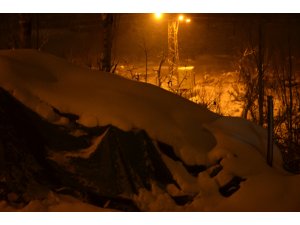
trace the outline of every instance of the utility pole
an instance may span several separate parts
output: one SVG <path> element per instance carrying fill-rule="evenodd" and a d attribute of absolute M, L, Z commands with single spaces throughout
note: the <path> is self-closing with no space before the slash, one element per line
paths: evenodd
<path fill-rule="evenodd" d="M 176 18 L 175 18 L 172 16 L 170 16 L 170 18 L 168 22 L 168 59 L 169 73 L 169 77 L 170 81 L 173 81 L 175 76 L 178 84 L 178 67 L 179 59 L 178 40 L 178 33 L 179 21 L 176 16 Z"/>
<path fill-rule="evenodd" d="M 180 82 L 179 80 L 178 71 L 179 57 L 178 36 L 179 23 L 185 21 L 186 23 L 190 23 L 192 19 L 186 18 L 182 15 L 173 14 L 175 15 L 169 15 L 168 26 L 168 57 L 167 59 L 169 67 L 169 77 L 170 81 L 174 81 L 174 77 L 176 80 L 176 84 L 178 87 Z M 171 86 L 174 85 L 171 82 Z"/>
<path fill-rule="evenodd" d="M 179 86 L 178 66 L 179 62 L 179 58 L 178 37 L 178 33 L 179 23 L 182 22 L 190 23 L 192 19 L 188 18 L 185 18 L 184 15 L 173 14 L 169 14 L 171 15 L 168 15 L 168 50 L 167 59 L 169 70 L 169 79 L 168 83 L 169 87 L 173 86 L 174 85 L 173 81 L 175 77 L 176 81 L 175 85 Z M 155 15 L 156 19 L 161 19 L 161 13 L 156 13 Z"/>

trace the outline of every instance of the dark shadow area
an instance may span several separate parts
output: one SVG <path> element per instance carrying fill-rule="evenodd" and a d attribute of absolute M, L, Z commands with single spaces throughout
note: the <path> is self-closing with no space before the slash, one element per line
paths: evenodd
<path fill-rule="evenodd" d="M 229 197 L 234 193 L 240 188 L 240 183 L 246 180 L 246 179 L 236 176 L 234 177 L 225 185 L 219 188 L 219 191 L 221 195 L 225 197 Z"/>
<path fill-rule="evenodd" d="M 175 153 L 173 147 L 165 143 L 158 141 L 157 142 L 158 146 L 161 152 L 166 155 L 170 158 L 174 160 L 175 161 L 180 161 L 185 168 L 192 176 L 197 177 L 199 173 L 204 171 L 207 169 L 205 165 L 188 165 L 179 158 Z"/>
<path fill-rule="evenodd" d="M 0 88 L 0 165 L 1 169 L 0 176 L 0 199 L 6 200 L 13 206 L 24 206 L 32 200 L 45 197 L 48 191 L 71 195 L 88 203 L 103 207 L 107 207 L 123 211 L 140 211 L 129 196 L 137 194 L 140 187 L 150 190 L 153 183 L 164 189 L 170 183 L 177 185 L 168 169 L 165 165 L 152 141 L 144 130 L 138 130 L 125 132 L 111 125 L 103 127 L 87 128 L 76 123 L 77 116 L 62 113 L 55 109 L 55 113 L 70 119 L 70 123 L 67 127 L 55 125 L 48 122 L 19 102 L 7 92 Z M 48 149 L 59 154 L 70 151 L 79 151 L 89 146 L 93 137 L 105 134 L 101 142 L 89 158 L 69 157 L 66 163 L 61 164 L 52 159 L 48 159 Z M 73 129 L 84 129 L 87 135 L 75 137 L 68 133 Z"/>

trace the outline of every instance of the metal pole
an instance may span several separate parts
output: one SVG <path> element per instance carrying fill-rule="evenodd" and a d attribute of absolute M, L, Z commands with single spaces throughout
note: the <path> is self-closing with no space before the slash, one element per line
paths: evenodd
<path fill-rule="evenodd" d="M 273 113 L 273 97 L 271 96 L 267 96 L 268 110 L 268 138 L 267 155 L 267 161 L 268 165 L 272 167 L 273 159 L 273 120 L 274 122 Z"/>
<path fill-rule="evenodd" d="M 168 55 L 169 73 L 169 77 L 172 82 L 175 79 L 173 78 L 177 79 L 177 83 L 176 83 L 178 86 L 178 65 L 179 59 L 178 40 L 178 31 L 179 21 L 175 18 L 173 17 L 172 16 L 168 22 Z M 174 81 L 173 84 L 175 83 Z"/>

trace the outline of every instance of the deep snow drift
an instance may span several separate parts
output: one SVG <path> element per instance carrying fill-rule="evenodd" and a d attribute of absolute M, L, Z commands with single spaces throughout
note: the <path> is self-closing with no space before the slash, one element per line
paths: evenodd
<path fill-rule="evenodd" d="M 151 191 L 144 189 L 140 189 L 138 194 L 131 197 L 140 210 L 148 211 L 300 211 L 300 199 L 297 188 L 300 184 L 300 176 L 288 174 L 281 169 L 281 159 L 279 151 L 275 146 L 273 169 L 268 166 L 265 159 L 267 142 L 267 135 L 265 130 L 249 122 L 239 118 L 222 117 L 209 111 L 201 106 L 154 86 L 125 79 L 113 74 L 93 71 L 75 66 L 53 56 L 32 50 L 0 51 L 0 85 L 25 105 L 53 124 L 66 125 L 71 121 L 54 113 L 52 106 L 64 113 L 70 113 L 78 115 L 77 123 L 90 127 L 112 125 L 117 127 L 124 131 L 139 129 L 145 130 L 152 140 L 162 142 L 173 147 L 175 155 L 182 161 L 177 161 L 160 152 L 161 157 L 179 186 L 169 185 L 166 191 L 153 183 Z M 42 204 L 38 200 L 19 210 L 78 210 L 74 205 L 78 204 L 84 210 L 96 211 L 95 206 L 90 206 L 70 197 L 60 196 L 50 192 L 50 199 Z M 90 157 L 102 140 L 100 135 L 90 147 L 84 149 L 75 156 L 71 153 L 65 152 L 60 155 L 54 154 L 49 156 L 54 160 L 65 159 L 69 157 Z M 238 190 L 234 190 L 229 196 L 222 194 L 222 188 L 231 182 L 237 182 Z M 191 166 L 204 165 L 207 170 L 191 175 L 183 164 Z M 177 204 L 171 196 L 192 196 L 185 204 Z M 15 210 L 3 200 L 0 205 L 3 210 Z M 75 130 L 73 136 L 81 136 Z"/>

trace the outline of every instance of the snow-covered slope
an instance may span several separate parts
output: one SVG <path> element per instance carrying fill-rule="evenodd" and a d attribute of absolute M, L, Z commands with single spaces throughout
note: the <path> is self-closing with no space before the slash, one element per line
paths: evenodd
<path fill-rule="evenodd" d="M 300 198 L 297 193 L 297 188 L 300 184 L 300 177 L 282 172 L 279 150 L 275 147 L 275 160 L 273 169 L 267 166 L 265 158 L 267 141 L 266 131 L 250 122 L 237 118 L 222 117 L 209 111 L 202 107 L 152 85 L 131 81 L 112 74 L 87 70 L 73 65 L 53 56 L 32 50 L 19 50 L 15 51 L 0 51 L 0 85 L 24 104 L 52 123 L 64 125 L 69 123 L 68 119 L 55 114 L 52 107 L 56 108 L 61 112 L 79 115 L 78 123 L 89 127 L 102 126 L 111 124 L 125 131 L 136 129 L 143 129 L 148 133 L 152 140 L 162 142 L 172 146 L 175 153 L 182 161 L 176 161 L 162 153 L 163 159 L 181 189 L 169 184 L 167 192 L 154 185 L 152 191 L 142 190 L 133 198 L 140 209 L 150 211 L 271 211 L 279 211 L 300 210 Z M 183 163 L 190 166 L 203 165 L 208 169 L 193 176 L 187 171 Z M 222 192 L 222 188 L 231 182 L 235 182 L 238 190 L 228 196 Z M 176 203 L 170 196 L 193 196 L 185 205 Z M 85 157 L 89 157 L 90 153 L 83 149 Z M 101 137 L 94 142 L 101 143 Z M 93 146 L 87 150 L 92 152 Z"/>
<path fill-rule="evenodd" d="M 31 51 L 5 51 L 0 53 L 1 84 L 15 96 L 36 111 L 43 114 L 48 119 L 53 120 L 52 116 L 47 108 L 47 104 L 57 107 L 62 112 L 70 112 L 80 116 L 79 122 L 84 125 L 89 126 L 112 124 L 124 130 L 129 130 L 135 127 L 145 129 L 153 139 L 159 139 L 175 147 L 180 157 L 191 164 L 203 162 L 203 153 L 208 152 L 214 145 L 214 137 L 203 128 L 203 124 L 215 120 L 218 116 L 186 100 L 151 85 L 131 81 L 112 74 L 86 70 L 67 63 L 63 60 L 53 56 Z M 199 136 L 203 137 L 206 141 L 201 140 Z"/>

